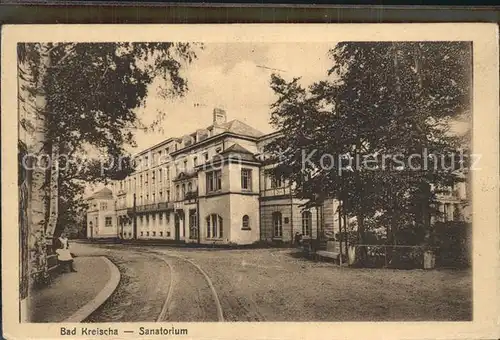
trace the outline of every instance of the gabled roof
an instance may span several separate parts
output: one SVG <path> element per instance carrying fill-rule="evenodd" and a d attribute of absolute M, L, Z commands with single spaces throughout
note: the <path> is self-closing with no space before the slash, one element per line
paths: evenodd
<path fill-rule="evenodd" d="M 96 192 L 89 197 L 89 199 L 113 199 L 113 195 L 111 190 L 109 188 L 105 187 L 104 188 Z"/>
<path fill-rule="evenodd" d="M 237 154 L 239 155 L 239 159 L 246 161 L 255 162 L 259 162 L 259 160 L 255 157 L 253 153 L 248 150 L 237 143 L 235 143 L 226 149 L 220 154 L 225 155 L 224 159 L 232 157 L 229 155 L 233 154 Z"/>
<path fill-rule="evenodd" d="M 222 154 L 229 153 L 234 153 L 249 154 L 253 154 L 248 150 L 246 149 L 237 143 L 235 143 L 228 148 L 223 151 Z"/>

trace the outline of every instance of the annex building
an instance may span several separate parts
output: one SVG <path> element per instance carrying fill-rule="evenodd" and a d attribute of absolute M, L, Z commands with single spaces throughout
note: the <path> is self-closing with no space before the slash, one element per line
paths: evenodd
<path fill-rule="evenodd" d="M 277 133 L 265 134 L 238 120 L 227 121 L 226 111 L 214 108 L 212 125 L 179 138 L 170 138 L 136 155 L 136 171 L 124 180 L 112 182 L 110 188 L 105 188 L 95 193 L 88 199 L 87 238 L 107 238 L 172 240 L 204 244 L 249 244 L 259 241 L 292 242 L 296 232 L 315 239 L 320 231 L 331 238 L 338 230 L 337 204 L 335 200 L 327 200 L 321 208 L 304 210 L 302 206 L 305 202 L 294 197 L 286 180 L 275 178 L 265 170 L 273 166 L 265 163 L 264 146 L 275 137 Z M 443 207 L 456 210 L 465 197 L 450 197 Z"/>

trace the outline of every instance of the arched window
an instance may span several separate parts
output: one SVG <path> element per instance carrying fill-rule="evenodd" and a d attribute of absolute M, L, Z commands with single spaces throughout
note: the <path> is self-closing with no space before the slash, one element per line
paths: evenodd
<path fill-rule="evenodd" d="M 282 237 L 282 216 L 281 212 L 274 212 L 272 216 L 273 226 L 273 236 L 276 237 Z"/>
<path fill-rule="evenodd" d="M 222 217 L 217 214 L 211 214 L 206 217 L 206 229 L 207 233 L 206 237 L 209 238 L 223 238 L 223 221 Z"/>
<path fill-rule="evenodd" d="M 309 236 L 311 235 L 312 223 L 312 215 L 310 211 L 305 211 L 303 212 L 302 213 L 302 234 L 305 236 Z"/>
<path fill-rule="evenodd" d="M 244 215 L 242 218 L 242 230 L 249 230 L 251 229 L 250 226 L 249 216 L 248 215 Z"/>

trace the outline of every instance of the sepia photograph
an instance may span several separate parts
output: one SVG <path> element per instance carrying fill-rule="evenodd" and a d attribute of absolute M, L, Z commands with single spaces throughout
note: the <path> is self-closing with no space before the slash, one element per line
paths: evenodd
<path fill-rule="evenodd" d="M 284 41 L 176 39 L 119 41 L 16 41 L 16 50 L 17 114 L 17 189 L 18 225 L 16 229 L 18 247 L 12 250 L 17 262 L 18 324 L 60 324 L 53 336 L 189 336 L 189 323 L 210 322 L 469 322 L 477 321 L 473 280 L 477 262 L 473 259 L 478 231 L 473 220 L 479 202 L 473 198 L 472 179 L 489 158 L 472 146 L 476 131 L 474 44 L 471 39 L 345 39 L 337 33 L 336 39 Z M 114 323 L 137 323 L 125 329 L 115 328 Z"/>

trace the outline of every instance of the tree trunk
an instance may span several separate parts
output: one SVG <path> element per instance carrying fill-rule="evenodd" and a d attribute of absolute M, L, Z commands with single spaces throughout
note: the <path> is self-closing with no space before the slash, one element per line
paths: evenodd
<path fill-rule="evenodd" d="M 57 224 L 58 215 L 59 191 L 58 192 L 59 184 L 59 168 L 58 164 L 59 152 L 59 148 L 58 144 L 55 140 L 52 144 L 51 161 L 52 161 L 51 168 L 49 189 L 50 187 L 49 206 L 49 214 L 48 223 L 46 231 L 46 235 L 48 246 L 52 247 L 55 232 Z"/>
<path fill-rule="evenodd" d="M 47 69 L 50 64 L 50 57 L 46 46 L 42 46 L 40 53 L 40 65 L 39 74 L 36 86 L 33 143 L 33 151 L 35 155 L 32 173 L 31 202 L 31 220 L 28 245 L 29 251 L 29 270 L 31 275 L 30 286 L 30 290 L 34 284 L 38 284 L 46 281 L 48 277 L 47 256 L 45 232 L 46 222 L 46 170 L 49 164 L 47 157 L 46 146 L 46 116 L 47 102 L 44 87 L 44 79 Z"/>
<path fill-rule="evenodd" d="M 28 241 L 30 217 L 30 193 L 31 183 L 29 170 L 23 167 L 23 163 L 19 163 L 19 170 L 21 177 L 21 182 L 19 185 L 19 246 L 20 262 L 19 273 L 20 277 L 19 288 L 20 314 L 20 322 L 24 322 L 28 321 L 28 308 L 27 304 L 28 300 L 29 284 L 29 274 L 28 263 L 29 259 L 28 254 Z M 24 162 L 27 155 L 27 150 L 23 150 L 20 153 L 20 161 Z"/>

